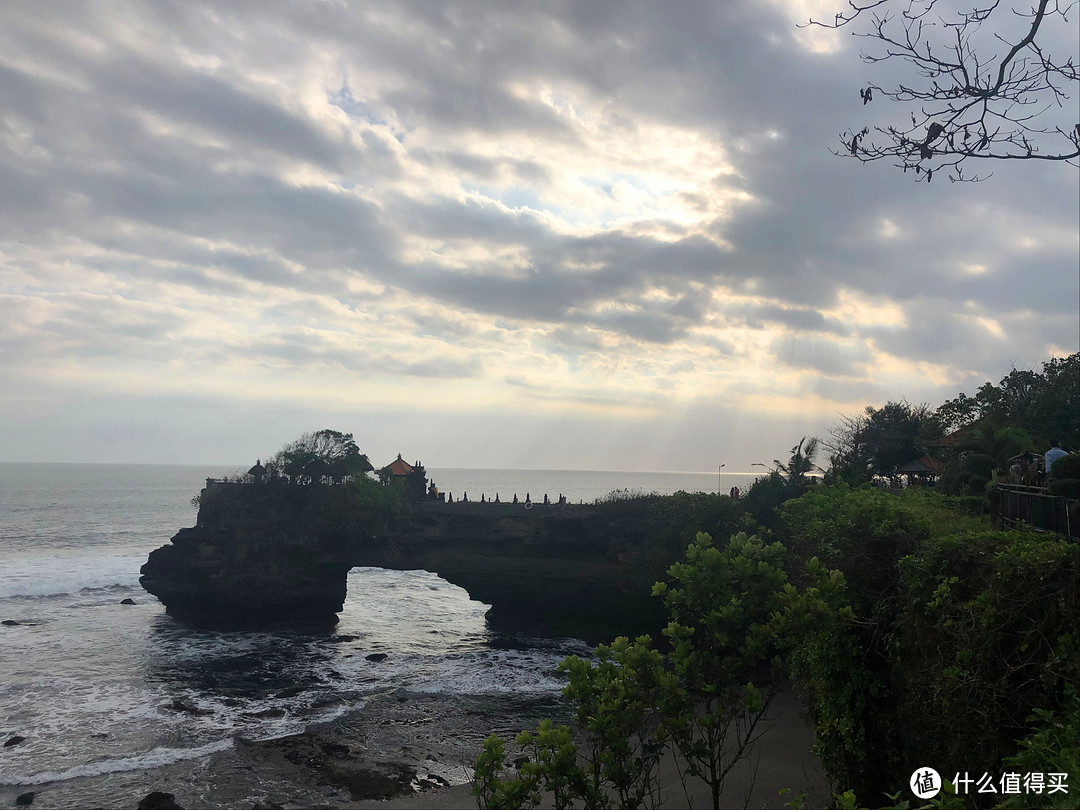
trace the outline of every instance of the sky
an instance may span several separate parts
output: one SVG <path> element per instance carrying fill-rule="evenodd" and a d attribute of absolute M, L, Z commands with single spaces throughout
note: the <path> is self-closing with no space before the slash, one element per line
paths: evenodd
<path fill-rule="evenodd" d="M 835 10 L 829 2 L 501 3 L 185 2 L 7 3 L 0 7 L 0 461 L 249 464 L 309 430 L 348 431 L 378 467 L 401 454 L 431 467 L 740 471 L 784 455 L 804 435 L 823 435 L 839 416 L 900 399 L 932 405 L 1080 348 L 1080 171 L 1064 164 L 1000 163 L 985 183 L 919 183 L 884 164 L 865 165 L 830 154 L 847 128 L 897 118 L 888 101 L 862 106 L 860 87 L 905 76 L 894 64 L 863 65 L 856 37 L 796 25 Z M 1058 42 L 1076 49 L 1074 29 Z"/>

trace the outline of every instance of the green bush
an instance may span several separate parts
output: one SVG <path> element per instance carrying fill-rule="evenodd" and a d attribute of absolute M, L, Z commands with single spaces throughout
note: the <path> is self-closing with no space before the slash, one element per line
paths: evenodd
<path fill-rule="evenodd" d="M 787 657 L 792 679 L 804 694 L 815 733 L 815 747 L 836 790 L 852 790 L 872 807 L 885 803 L 888 795 L 906 782 L 913 762 L 933 763 L 942 773 L 967 770 L 973 761 L 990 771 L 1017 752 L 1018 741 L 1034 733 L 1029 718 L 1068 717 L 1067 686 L 1080 678 L 1075 639 L 1079 638 L 1077 586 L 1080 575 L 1076 542 L 1036 532 L 994 532 L 980 518 L 955 511 L 956 501 L 923 489 L 898 496 L 840 486 L 818 489 L 782 507 L 793 580 L 801 587 L 788 589 L 793 608 L 787 631 L 792 648 Z"/>
<path fill-rule="evenodd" d="M 1029 734 L 1029 718 L 1034 712 L 1067 709 L 1066 690 L 1080 678 L 1076 639 L 1080 637 L 1079 560 L 1077 544 L 1053 535 L 1026 531 L 967 533 L 931 540 L 900 564 L 906 589 L 898 665 L 904 674 L 904 703 L 906 707 L 905 747 L 915 760 L 940 763 L 939 771 L 965 770 L 972 761 L 994 766 L 1016 753 L 1017 740 Z"/>
<path fill-rule="evenodd" d="M 843 484 L 815 488 L 799 498 L 785 503 L 781 510 L 784 527 L 783 540 L 790 550 L 789 570 L 797 584 L 807 562 L 816 556 L 827 568 L 835 568 L 843 572 L 851 589 L 853 604 L 862 611 L 877 610 L 883 601 L 895 593 L 899 583 L 898 559 L 915 550 L 919 542 L 930 536 L 932 528 L 931 520 L 910 503 L 883 491 L 869 487 L 852 490 Z"/>
<path fill-rule="evenodd" d="M 1059 458 L 1052 464 L 1050 472 L 1051 478 L 1060 480 L 1071 479 L 1080 479 L 1080 454 L 1076 453 Z"/>

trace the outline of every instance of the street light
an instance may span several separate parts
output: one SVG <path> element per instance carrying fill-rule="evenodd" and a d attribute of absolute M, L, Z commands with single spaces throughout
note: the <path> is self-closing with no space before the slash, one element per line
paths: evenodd
<path fill-rule="evenodd" d="M 722 494 L 722 470 L 727 464 L 720 464 L 718 470 L 718 494 Z"/>

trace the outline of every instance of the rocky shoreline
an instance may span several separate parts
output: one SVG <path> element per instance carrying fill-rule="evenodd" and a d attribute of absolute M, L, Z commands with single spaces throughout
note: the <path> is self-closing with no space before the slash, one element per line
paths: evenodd
<path fill-rule="evenodd" d="M 492 733 L 510 735 L 523 728 L 534 727 L 541 717 L 566 718 L 567 709 L 558 698 L 514 695 L 459 696 L 391 691 L 371 697 L 365 706 L 328 722 L 313 724 L 300 734 L 260 741 L 237 738 L 232 746 L 219 752 L 150 769 L 115 772 L 38 785 L 0 787 L 0 807 L 15 806 L 17 797 L 33 792 L 32 808 L 135 808 L 153 792 L 172 794 L 180 808 L 292 808 L 386 806 L 387 799 L 420 800 L 423 807 L 446 800 L 433 797 L 434 790 L 458 797 L 449 806 L 473 806 L 470 789 L 471 765 L 485 737 Z"/>
<path fill-rule="evenodd" d="M 312 725 L 302 733 L 264 741 L 237 739 L 232 747 L 216 753 L 155 768 L 71 779 L 37 786 L 0 788 L 0 806 L 15 806 L 17 797 L 33 790 L 32 808 L 136 808 L 154 792 L 173 795 L 174 806 L 191 810 L 238 808 L 294 810 L 301 808 L 472 808 L 471 767 L 485 737 L 496 732 L 508 741 L 521 729 L 534 728 L 543 717 L 569 723 L 571 708 L 558 697 L 509 694 L 456 696 L 391 690 L 371 698 L 365 706 L 331 721 Z M 764 735 L 759 757 L 743 763 L 730 775 L 723 799 L 735 806 L 785 807 L 781 789 L 808 794 L 807 806 L 825 806 L 831 799 L 817 759 L 810 753 L 811 733 L 799 717 L 794 699 L 789 693 L 778 698 L 772 728 Z M 708 793 L 701 784 L 682 785 L 675 760 L 666 764 L 666 807 L 698 806 L 708 802 Z"/>

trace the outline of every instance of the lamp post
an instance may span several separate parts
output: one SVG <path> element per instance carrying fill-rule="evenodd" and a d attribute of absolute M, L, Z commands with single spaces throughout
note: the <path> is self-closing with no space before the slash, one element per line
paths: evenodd
<path fill-rule="evenodd" d="M 718 494 L 722 494 L 722 470 L 727 464 L 720 464 L 718 470 Z"/>

